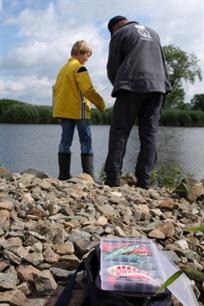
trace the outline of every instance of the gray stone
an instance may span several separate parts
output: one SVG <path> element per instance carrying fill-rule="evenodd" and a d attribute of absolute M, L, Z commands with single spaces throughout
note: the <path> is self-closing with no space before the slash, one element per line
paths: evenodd
<path fill-rule="evenodd" d="M 25 306 L 45 306 L 46 299 L 40 298 L 34 298 L 32 299 L 26 299 L 24 305 Z"/>
<path fill-rule="evenodd" d="M 90 234 L 84 231 L 77 229 L 76 230 L 72 230 L 70 234 L 69 239 L 70 241 L 85 240 L 89 240 L 91 236 Z"/>
<path fill-rule="evenodd" d="M 13 178 L 13 173 L 9 170 L 5 168 L 1 167 L 0 168 L 0 178 L 3 178 L 9 181 L 11 181 Z"/>
<path fill-rule="evenodd" d="M 61 269 L 56 267 L 51 267 L 50 270 L 53 275 L 56 278 L 54 279 L 63 280 L 67 280 L 68 277 L 71 272 L 72 274 L 72 271 L 69 271 L 65 269 Z"/>
<path fill-rule="evenodd" d="M 46 298 L 37 298 L 35 293 L 49 295 L 55 290 L 56 286 L 65 283 L 68 272 L 77 268 L 81 259 L 86 257 L 88 253 L 95 245 L 99 243 L 102 236 L 111 237 L 115 236 L 130 237 L 148 237 L 152 239 L 177 263 L 178 267 L 186 266 L 201 271 L 203 264 L 204 244 L 202 232 L 188 232 L 185 228 L 198 226 L 202 224 L 204 215 L 203 206 L 200 200 L 192 201 L 182 198 L 165 188 L 152 188 L 148 190 L 128 186 L 126 177 L 126 184 L 117 188 L 91 183 L 88 177 L 74 178 L 69 181 L 60 181 L 54 178 L 47 178 L 41 179 L 32 173 L 14 174 L 12 180 L 0 179 L 0 202 L 13 203 L 13 205 L 0 205 L 0 244 L 2 255 L 0 262 L 1 287 L 4 292 L 0 293 L 2 303 L 15 306 L 42 306 Z M 201 285 L 195 279 L 195 285 L 198 289 L 196 294 L 199 300 L 203 289 Z M 13 277 L 8 279 L 6 273 L 11 265 L 16 272 L 12 271 Z M 36 298 L 30 299 L 24 299 L 28 294 Z M 17 272 L 17 284 L 15 274 Z M 56 281 L 52 278 L 54 274 Z"/>
<path fill-rule="evenodd" d="M 12 211 L 13 205 L 13 201 L 7 201 L 9 200 L 5 201 L 1 201 L 0 204 L 0 209 L 5 209 L 11 211 Z"/>
<path fill-rule="evenodd" d="M 16 306 L 24 306 L 25 298 L 25 297 L 24 293 L 20 290 L 16 290 L 18 289 L 14 290 L 11 290 L 3 292 L 0 292 L 0 301 L 4 303 L 8 303 L 9 305 Z"/>
<path fill-rule="evenodd" d="M 44 296 L 49 295 L 57 288 L 57 284 L 54 279 L 50 271 L 48 270 L 44 270 L 43 272 L 35 273 L 35 272 L 33 273 L 34 281 L 37 292 L 43 295 Z"/>
<path fill-rule="evenodd" d="M 15 288 L 17 284 L 17 274 L 14 267 L 12 265 L 6 272 L 2 273 L 0 273 L 0 290 L 4 290 L 15 289 Z"/>
<path fill-rule="evenodd" d="M 25 174 L 30 174 L 41 179 L 50 177 L 45 173 L 39 170 L 30 168 L 25 170 L 22 172 L 22 174 L 27 173 Z"/>

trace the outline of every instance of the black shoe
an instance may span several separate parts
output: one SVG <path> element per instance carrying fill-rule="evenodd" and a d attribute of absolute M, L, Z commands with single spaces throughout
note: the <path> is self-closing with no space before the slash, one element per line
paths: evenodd
<path fill-rule="evenodd" d="M 112 187 L 119 187 L 120 185 L 120 177 L 116 177 L 118 178 L 106 178 L 105 182 L 104 183 L 104 184 L 109 186 Z"/>
<path fill-rule="evenodd" d="M 135 187 L 137 187 L 148 190 L 149 189 L 149 185 L 145 184 L 142 184 L 138 182 L 135 184 Z"/>

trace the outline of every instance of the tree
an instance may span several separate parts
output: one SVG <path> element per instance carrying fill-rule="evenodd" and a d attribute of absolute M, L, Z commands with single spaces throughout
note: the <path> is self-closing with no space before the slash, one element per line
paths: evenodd
<path fill-rule="evenodd" d="M 196 94 L 191 100 L 192 109 L 195 110 L 204 111 L 204 94 Z"/>
<path fill-rule="evenodd" d="M 176 107 L 181 108 L 184 103 L 185 97 L 185 92 L 183 87 L 185 82 L 189 82 L 193 84 L 197 77 L 201 82 L 202 78 L 201 70 L 198 65 L 199 59 L 193 54 L 188 54 L 184 51 L 179 48 L 175 46 L 171 44 L 163 47 L 163 48 L 167 64 L 170 80 L 172 87 L 172 91 L 167 97 L 165 106 L 168 108 L 172 108 Z"/>

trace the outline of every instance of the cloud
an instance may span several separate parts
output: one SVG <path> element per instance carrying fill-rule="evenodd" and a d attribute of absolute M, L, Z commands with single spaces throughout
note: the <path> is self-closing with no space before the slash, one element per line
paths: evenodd
<path fill-rule="evenodd" d="M 23 101 L 27 101 L 28 94 L 29 92 L 29 101 L 30 103 L 39 104 L 50 104 L 51 106 L 52 100 L 52 94 L 50 85 L 50 81 L 45 77 L 41 78 L 37 78 L 35 75 L 28 77 L 21 77 L 15 80 L 1 80 L 0 83 L 0 88 L 2 95 L 2 97 L 7 97 Z"/>
<path fill-rule="evenodd" d="M 86 39 L 93 47 L 93 54 L 87 66 L 92 78 L 93 82 L 108 103 L 112 104 L 111 93 L 111 86 L 106 75 L 106 65 L 108 53 L 109 34 L 106 28 L 109 19 L 118 14 L 127 16 L 131 20 L 136 20 L 155 29 L 160 34 L 162 45 L 172 43 L 187 52 L 196 54 L 200 59 L 200 65 L 204 66 L 204 38 L 202 28 L 204 4 L 201 0 L 187 1 L 127 1 L 95 1 L 91 0 L 81 1 L 64 0 L 50 1 L 42 1 L 17 0 L 6 2 L 12 4 L 12 8 L 8 7 L 4 15 L 4 27 L 15 28 L 17 41 L 0 59 L 0 67 L 3 72 L 3 78 L 1 86 L 4 97 L 21 98 L 25 101 L 46 104 L 51 104 L 51 88 L 59 69 L 68 58 L 72 44 L 78 39 Z M 191 86 L 186 86 L 189 97 L 201 90 L 201 82 Z"/>
<path fill-rule="evenodd" d="M 11 96 L 15 95 L 15 88 L 21 88 L 21 82 L 24 82 L 24 76 L 31 79 L 32 84 L 36 90 L 36 100 L 45 101 L 44 96 L 40 100 L 38 82 L 33 82 L 33 78 L 37 79 L 41 79 L 46 76 L 49 83 L 44 89 L 48 97 L 47 103 L 50 103 L 50 91 L 58 70 L 69 57 L 71 48 L 74 42 L 80 39 L 86 39 L 93 47 L 93 55 L 88 66 L 93 73 L 93 79 L 96 79 L 96 84 L 99 89 L 104 82 L 104 68 L 106 64 L 104 53 L 106 46 L 105 41 L 100 34 L 100 28 L 98 28 L 91 22 L 84 24 L 68 19 L 65 26 L 62 22 L 60 16 L 57 15 L 52 2 L 45 11 L 33 11 L 26 9 L 16 18 L 12 19 L 12 24 L 18 23 L 20 30 L 17 34 L 21 37 L 25 37 L 25 41 L 15 49 L 9 52 L 0 59 L 0 67 L 3 71 L 6 78 L 16 76 L 16 79 L 11 82 L 4 82 L 2 85 L 6 87 L 2 94 L 9 94 L 9 87 Z M 30 92 L 27 82 L 27 100 L 30 101 Z M 25 87 L 22 96 L 26 97 L 26 89 Z M 19 98 L 19 93 L 16 89 L 16 94 Z"/>

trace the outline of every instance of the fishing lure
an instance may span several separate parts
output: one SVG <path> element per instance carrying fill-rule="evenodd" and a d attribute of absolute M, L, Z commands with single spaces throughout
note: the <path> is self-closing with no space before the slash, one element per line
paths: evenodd
<path fill-rule="evenodd" d="M 146 247 L 145 246 L 135 249 L 134 248 L 131 252 L 131 254 L 137 254 L 146 256 L 147 255 L 151 255 L 151 251 Z"/>
<path fill-rule="evenodd" d="M 134 267 L 129 265 L 115 265 L 108 268 L 107 271 L 109 275 L 108 280 L 112 282 L 112 283 L 121 280 L 119 281 L 126 280 L 130 280 L 138 282 L 153 283 L 154 281 L 152 277 L 148 272 Z"/>
<path fill-rule="evenodd" d="M 151 255 L 151 253 L 149 249 L 145 247 L 140 247 L 140 245 L 138 244 L 134 244 L 132 245 L 126 246 L 118 248 L 114 250 L 107 254 L 106 253 L 105 259 L 107 259 L 111 258 L 115 256 L 121 255 L 125 255 L 132 254 L 136 255 L 138 255 L 136 254 L 145 256 L 147 255 Z"/>
<path fill-rule="evenodd" d="M 133 245 L 121 247 L 114 250 L 107 254 L 106 253 L 105 259 L 118 255 L 126 254 L 134 250 L 135 249 L 136 249 L 140 246 L 137 244 L 133 244 Z"/>

